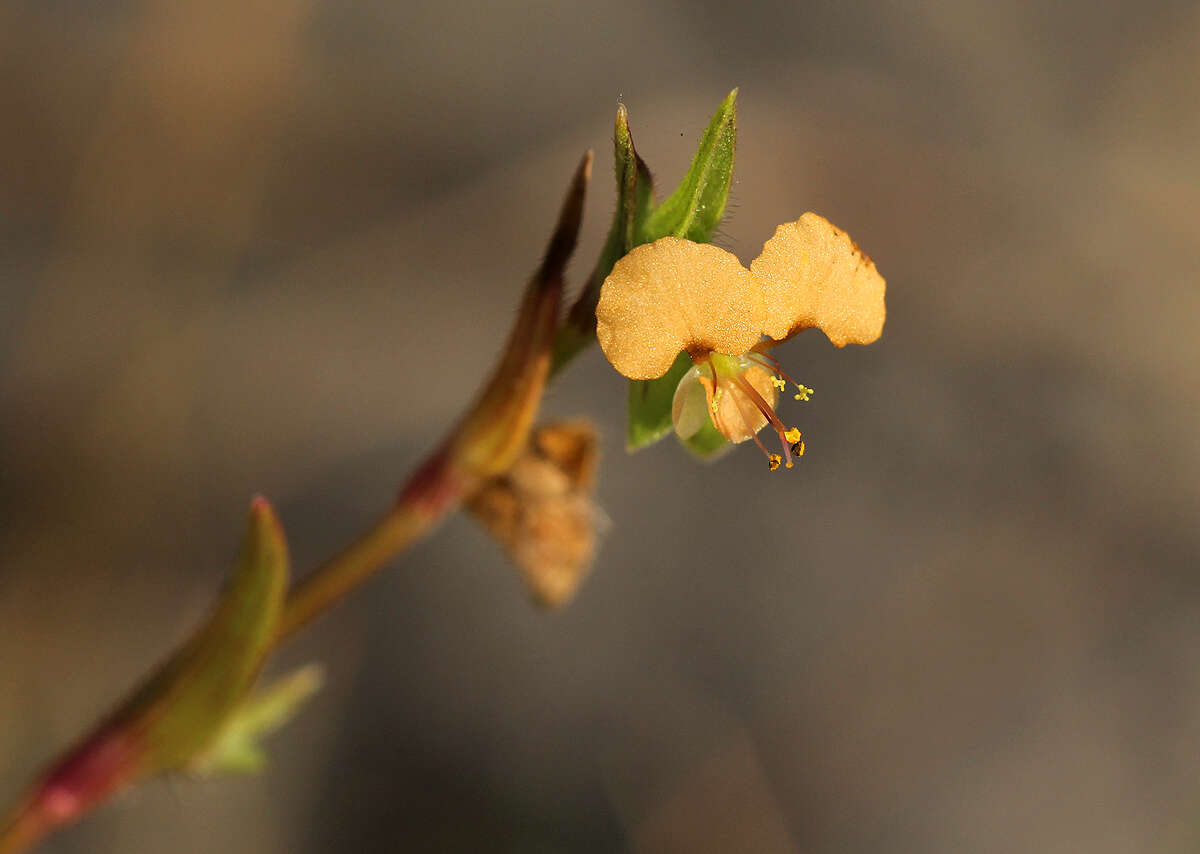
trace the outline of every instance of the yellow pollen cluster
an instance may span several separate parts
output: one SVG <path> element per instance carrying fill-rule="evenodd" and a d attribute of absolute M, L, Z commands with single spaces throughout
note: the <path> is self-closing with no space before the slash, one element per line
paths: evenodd
<path fill-rule="evenodd" d="M 786 382 L 782 378 L 777 376 L 773 376 L 770 380 L 772 385 L 780 391 L 786 390 Z"/>
<path fill-rule="evenodd" d="M 768 455 L 768 466 L 770 471 L 776 471 L 780 466 L 783 458 L 778 454 L 772 454 L 774 453 Z"/>
<path fill-rule="evenodd" d="M 721 401 L 724 394 L 724 389 L 718 386 L 718 387 L 712 395 L 711 408 L 713 415 L 718 415 Z"/>
<path fill-rule="evenodd" d="M 799 401 L 808 401 L 815 390 L 802 384 L 798 384 L 799 391 L 794 396 L 794 400 Z"/>
<path fill-rule="evenodd" d="M 790 443 L 794 444 L 800 441 L 802 434 L 800 430 L 793 427 L 786 431 L 784 434 L 785 439 Z"/>

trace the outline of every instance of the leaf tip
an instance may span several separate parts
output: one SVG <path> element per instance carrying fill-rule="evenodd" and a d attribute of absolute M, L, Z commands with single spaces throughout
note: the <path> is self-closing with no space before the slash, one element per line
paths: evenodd
<path fill-rule="evenodd" d="M 250 504 L 249 519 L 250 538 L 257 545 L 286 553 L 286 541 L 282 524 L 275 510 L 268 499 L 259 494 L 253 497 Z"/>
<path fill-rule="evenodd" d="M 628 112 L 626 107 L 622 102 L 618 102 L 615 123 L 616 134 L 617 138 L 623 140 L 630 135 Z"/>
<path fill-rule="evenodd" d="M 252 518 L 259 519 L 261 518 L 266 519 L 274 518 L 274 510 L 269 500 L 261 494 L 257 494 L 252 497 L 250 504 L 250 514 Z"/>
<path fill-rule="evenodd" d="M 727 95 L 714 115 L 712 127 L 719 129 L 723 135 L 731 135 L 735 133 L 738 119 L 737 102 L 739 88 L 735 87 Z"/>

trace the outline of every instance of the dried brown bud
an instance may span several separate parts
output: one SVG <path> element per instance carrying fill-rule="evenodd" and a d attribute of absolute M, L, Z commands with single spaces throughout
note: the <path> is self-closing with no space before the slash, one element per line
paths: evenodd
<path fill-rule="evenodd" d="M 525 449 L 507 473 L 488 480 L 466 505 L 471 514 L 499 541 L 519 569 L 536 603 L 550 607 L 564 605 L 572 596 L 590 568 L 595 550 L 597 512 L 591 498 L 595 477 L 597 439 L 593 425 L 583 421 L 567 421 L 542 426 L 534 430 Z"/>

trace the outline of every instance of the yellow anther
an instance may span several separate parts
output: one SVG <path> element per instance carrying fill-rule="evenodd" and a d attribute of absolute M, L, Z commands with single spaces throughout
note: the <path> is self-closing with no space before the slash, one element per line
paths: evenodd
<path fill-rule="evenodd" d="M 815 393 L 815 390 L 802 384 L 797 384 L 798 392 L 794 396 L 794 400 L 801 401 L 808 401 L 811 395 Z"/>
<path fill-rule="evenodd" d="M 772 385 L 779 390 L 782 391 L 786 389 L 786 382 L 782 378 L 777 376 L 770 377 L 770 380 Z"/>
<path fill-rule="evenodd" d="M 777 454 L 770 454 L 768 457 L 768 465 L 770 471 L 775 471 L 780 467 L 782 460 L 781 456 Z"/>
<path fill-rule="evenodd" d="M 785 439 L 790 443 L 795 443 L 800 441 L 802 434 L 798 428 L 793 427 L 787 430 L 784 434 Z"/>
<path fill-rule="evenodd" d="M 712 396 L 711 405 L 711 410 L 714 416 L 719 415 L 719 406 L 724 393 L 724 388 L 718 387 Z"/>
<path fill-rule="evenodd" d="M 792 449 L 794 456 L 804 456 L 806 448 L 804 441 L 800 441 L 797 446 Z"/>

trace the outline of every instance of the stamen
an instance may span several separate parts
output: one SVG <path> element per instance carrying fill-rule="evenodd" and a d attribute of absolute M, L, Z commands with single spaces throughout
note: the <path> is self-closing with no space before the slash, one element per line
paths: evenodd
<path fill-rule="evenodd" d="M 775 455 L 768 451 L 756 434 L 752 436 L 752 438 L 761 451 L 769 458 Z"/>
<path fill-rule="evenodd" d="M 756 356 L 758 364 L 777 373 L 797 387 L 798 393 L 794 394 L 794 400 L 801 401 L 808 401 L 815 390 L 798 382 L 783 370 L 779 362 L 772 356 L 765 352 L 755 350 L 748 354 L 753 360 Z M 785 384 L 778 382 L 773 378 L 772 383 L 781 391 L 785 389 Z"/>
<path fill-rule="evenodd" d="M 711 376 L 710 410 L 715 425 L 725 405 L 725 395 L 728 390 L 732 395 L 732 401 L 744 426 L 743 438 L 752 438 L 761 451 L 767 456 L 769 469 L 775 472 L 781 465 L 791 468 L 795 465 L 793 458 L 804 455 L 804 445 L 801 432 L 796 428 L 787 426 L 780 420 L 773 407 L 746 377 L 745 369 L 747 360 L 762 368 L 783 373 L 775 359 L 753 350 L 748 356 L 757 358 L 743 359 L 739 370 L 721 361 L 722 369 L 718 371 L 718 363 L 711 351 L 703 361 L 697 360 L 697 365 L 705 364 Z M 745 407 L 750 403 L 777 434 L 782 454 L 769 451 L 757 435 L 758 429 L 752 429 L 757 420 Z M 776 376 L 770 376 L 769 380 L 774 389 L 783 390 L 788 383 Z M 802 392 L 811 390 L 797 383 Z M 725 383 L 734 387 L 726 390 Z"/>
<path fill-rule="evenodd" d="M 770 369 L 779 374 L 794 385 L 801 385 L 784 371 L 779 361 L 769 354 L 764 352 L 753 351 L 748 355 L 752 358 L 757 358 L 760 364 Z"/>
<path fill-rule="evenodd" d="M 744 408 L 744 401 L 740 396 L 734 395 L 733 399 L 744 425 L 755 443 L 768 459 L 769 470 L 774 471 L 778 469 L 782 460 L 781 456 L 770 452 L 759 438 L 756 431 L 749 431 L 749 425 L 753 423 L 753 418 L 747 418 L 747 414 Z M 710 355 L 709 366 L 712 372 L 714 385 L 712 410 L 714 417 L 718 415 L 717 402 L 724 391 L 721 382 L 724 378 L 717 372 Z M 739 373 L 735 379 L 746 382 Z M 756 408 L 760 408 L 759 403 L 766 403 L 760 399 L 756 404 Z M 768 420 L 771 414 L 767 414 Z M 791 463 L 789 458 L 789 468 Z"/>
<path fill-rule="evenodd" d="M 712 415 L 715 419 L 719 413 L 719 404 L 724 391 L 720 384 L 720 376 L 718 372 L 711 353 L 707 357 L 708 366 L 712 376 L 713 390 L 710 407 Z"/>
<path fill-rule="evenodd" d="M 784 425 L 771 407 L 745 378 L 743 374 L 738 374 L 733 377 L 733 381 L 755 405 L 767 420 L 778 435 L 784 452 L 783 457 L 787 468 L 793 467 L 792 450 L 787 436 L 789 428 Z"/>
<path fill-rule="evenodd" d="M 755 443 L 762 452 L 766 455 L 768 463 L 768 467 L 770 471 L 776 471 L 780 466 L 782 459 L 780 455 L 769 451 L 758 437 L 757 434 L 753 434 L 752 437 Z"/>

